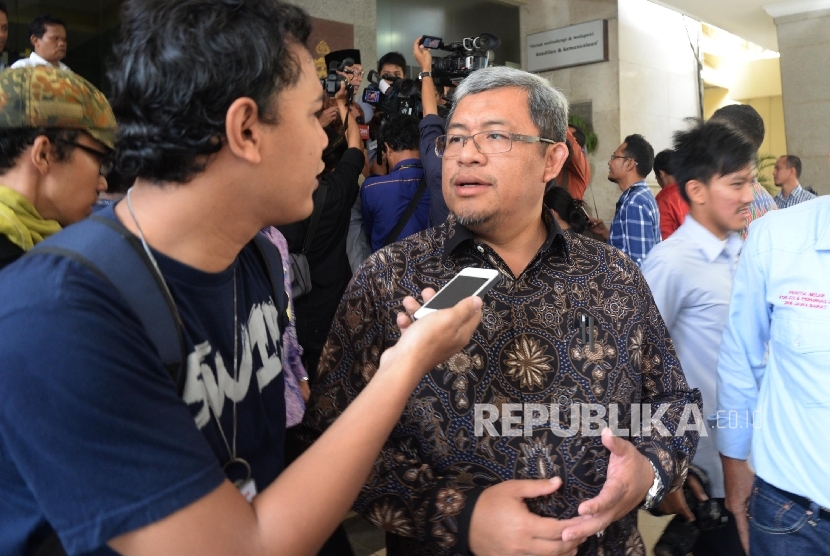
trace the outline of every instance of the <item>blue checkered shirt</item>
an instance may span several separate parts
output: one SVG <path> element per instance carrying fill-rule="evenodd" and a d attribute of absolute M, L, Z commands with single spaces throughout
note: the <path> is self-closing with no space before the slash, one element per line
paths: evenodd
<path fill-rule="evenodd" d="M 806 201 L 816 198 L 816 196 L 808 191 L 804 190 L 800 184 L 799 184 L 797 188 L 791 192 L 791 193 L 788 197 L 784 198 L 783 191 L 777 194 L 774 199 L 779 209 L 782 209 L 790 207 L 800 203 Z"/>
<path fill-rule="evenodd" d="M 616 213 L 610 229 L 609 243 L 629 256 L 640 267 L 646 256 L 653 247 L 661 241 L 659 210 L 655 199 L 644 180 L 634 184 L 622 193 L 616 205 Z"/>

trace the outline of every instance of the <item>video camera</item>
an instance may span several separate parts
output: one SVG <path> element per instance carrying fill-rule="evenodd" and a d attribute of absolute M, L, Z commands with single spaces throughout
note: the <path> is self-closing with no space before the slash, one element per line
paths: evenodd
<path fill-rule="evenodd" d="M 453 52 L 454 54 L 443 57 L 432 57 L 432 76 L 437 86 L 449 86 L 456 85 L 473 71 L 485 68 L 494 60 L 494 50 L 500 46 L 501 41 L 496 35 L 482 32 L 481 36 L 463 39 L 446 45 L 441 38 L 423 35 L 422 44 L 427 48 Z"/>
<path fill-rule="evenodd" d="M 384 118 L 396 114 L 402 114 L 420 117 L 423 110 L 420 98 L 420 91 L 418 85 L 414 80 L 402 78 L 396 78 L 390 75 L 380 76 L 376 71 L 371 70 L 368 75 L 369 86 L 364 90 L 363 101 L 373 105 L 383 114 Z"/>
<path fill-rule="evenodd" d="M 347 96 L 346 97 L 346 103 L 349 104 L 353 101 L 354 87 L 337 72 L 350 73 L 350 70 L 346 69 L 354 65 L 354 60 L 351 58 L 346 58 L 340 63 L 334 61 L 330 62 L 327 76 L 321 79 L 321 83 L 327 95 L 334 98 L 340 88 L 340 83 L 345 83 Z"/>

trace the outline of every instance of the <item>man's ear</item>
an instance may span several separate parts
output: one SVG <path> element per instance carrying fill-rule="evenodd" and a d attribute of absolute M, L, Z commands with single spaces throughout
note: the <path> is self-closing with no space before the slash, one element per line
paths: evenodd
<path fill-rule="evenodd" d="M 547 183 L 559 174 L 568 156 L 568 148 L 564 142 L 558 142 L 554 144 L 547 144 L 545 152 L 545 167 L 543 181 Z"/>
<path fill-rule="evenodd" d="M 36 45 L 36 41 L 38 41 L 39 40 L 37 36 L 35 35 L 31 35 L 30 38 L 30 42 L 33 47 L 33 49 Z"/>
<path fill-rule="evenodd" d="M 708 185 L 697 180 L 689 180 L 685 187 L 687 196 L 690 200 L 690 204 L 705 205 L 708 197 Z"/>
<path fill-rule="evenodd" d="M 235 156 L 254 164 L 259 163 L 262 159 L 261 149 L 263 136 L 262 122 L 259 115 L 258 107 L 253 99 L 246 97 L 242 97 L 235 100 L 228 109 L 226 115 L 226 140 L 231 153 Z"/>
<path fill-rule="evenodd" d="M 49 171 L 51 167 L 56 161 L 54 150 L 54 146 L 46 136 L 40 135 L 35 139 L 29 152 L 29 160 L 41 175 L 45 176 Z"/>

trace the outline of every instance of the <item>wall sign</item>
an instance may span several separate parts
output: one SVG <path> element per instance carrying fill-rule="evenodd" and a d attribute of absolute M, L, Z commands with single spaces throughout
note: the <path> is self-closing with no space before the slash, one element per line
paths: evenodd
<path fill-rule="evenodd" d="M 558 69 L 594 63 L 608 61 L 608 27 L 607 20 L 602 19 L 533 34 L 527 36 L 527 70 L 533 72 Z"/>

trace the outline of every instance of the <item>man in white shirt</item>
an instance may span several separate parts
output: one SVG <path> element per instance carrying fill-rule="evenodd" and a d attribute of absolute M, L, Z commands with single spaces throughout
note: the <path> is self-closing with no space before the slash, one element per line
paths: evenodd
<path fill-rule="evenodd" d="M 720 123 L 710 122 L 676 134 L 672 164 L 681 195 L 690 204 L 690 214 L 672 236 L 654 247 L 645 260 L 643 272 L 672 338 L 689 385 L 701 391 L 708 434 L 702 433 L 693 463 L 704 470 L 709 477 L 712 497 L 718 499 L 721 509 L 724 496 L 723 473 L 713 436 L 716 399 L 717 359 L 721 336 L 726 323 L 733 277 L 742 243 L 740 234 L 753 197 L 752 186 L 755 170 L 756 148 L 743 135 Z M 694 554 L 735 555 L 743 554 L 734 520 L 730 514 L 724 529 L 702 530 L 693 550 Z M 679 513 L 692 521 L 693 517 L 681 489 L 667 495 L 660 509 L 667 513 Z M 697 485 L 689 484 L 693 491 L 701 492 Z"/>
<path fill-rule="evenodd" d="M 11 66 L 12 68 L 29 67 L 41 65 L 49 65 L 65 71 L 71 71 L 67 65 L 61 62 L 66 55 L 67 47 L 67 39 L 66 26 L 63 20 L 50 15 L 42 15 L 35 18 L 29 26 L 30 41 L 33 47 L 33 51 L 28 58 L 24 58 L 17 61 Z"/>

